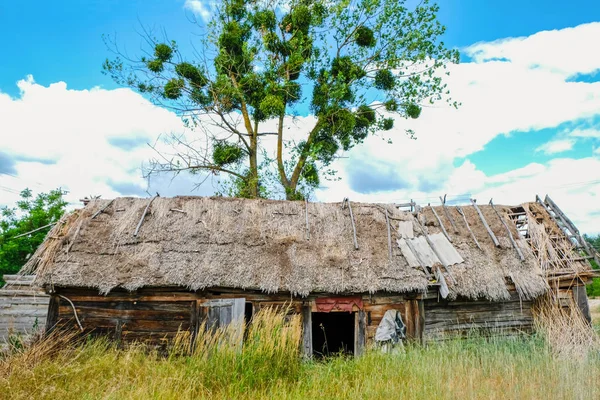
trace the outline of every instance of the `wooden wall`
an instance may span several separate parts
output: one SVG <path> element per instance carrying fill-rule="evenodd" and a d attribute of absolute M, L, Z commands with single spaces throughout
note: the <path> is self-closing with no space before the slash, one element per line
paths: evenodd
<path fill-rule="evenodd" d="M 512 335 L 533 332 L 532 302 L 528 301 L 521 302 L 515 292 L 511 292 L 511 300 L 502 302 L 476 301 L 455 301 L 449 302 L 445 300 L 429 299 L 424 300 L 425 315 L 424 334 L 425 341 L 443 339 L 469 335 L 474 333 L 488 335 Z"/>
<path fill-rule="evenodd" d="M 85 333 L 97 335 L 107 335 L 117 340 L 145 342 L 151 344 L 165 344 L 181 330 L 194 331 L 203 315 L 207 315 L 204 304 L 210 304 L 218 299 L 244 298 L 246 302 L 252 302 L 254 313 L 264 307 L 277 307 L 288 308 L 290 313 L 302 313 L 303 308 L 309 308 L 312 312 L 316 312 L 315 297 L 303 298 L 294 298 L 284 294 L 267 294 L 236 290 L 214 290 L 196 293 L 170 288 L 160 288 L 144 289 L 134 292 L 114 291 L 105 296 L 89 289 L 67 288 L 57 288 L 57 292 L 52 297 L 47 327 L 48 330 L 57 324 L 64 325 L 78 329 L 78 325 L 74 317 L 73 305 Z M 364 323 L 364 345 L 371 343 L 378 325 L 388 309 L 399 310 L 407 327 L 407 337 L 420 340 L 424 321 L 422 302 L 402 296 L 377 296 L 363 295 L 364 322 L 357 320 L 357 324 Z"/>
<path fill-rule="evenodd" d="M 75 307 L 79 318 L 86 333 L 109 335 L 117 340 L 146 342 L 152 344 L 165 344 L 181 330 L 187 330 L 193 333 L 203 316 L 208 315 L 206 308 L 209 304 L 220 304 L 214 300 L 238 299 L 243 298 L 245 302 L 251 302 L 254 312 L 263 307 L 289 307 L 290 313 L 301 313 L 305 318 L 312 312 L 316 312 L 315 296 L 304 298 L 294 298 L 284 294 L 273 295 L 249 291 L 217 289 L 197 293 L 169 288 L 151 288 L 134 292 L 116 291 L 104 296 L 90 289 L 58 289 L 57 293 L 69 299 Z M 362 343 L 356 343 L 364 348 L 372 345 L 377 327 L 388 309 L 399 310 L 407 327 L 407 336 L 410 340 L 421 341 L 465 335 L 474 330 L 497 334 L 513 334 L 532 331 L 532 302 L 520 302 L 515 293 L 510 301 L 500 302 L 478 301 L 439 301 L 434 298 L 421 299 L 417 294 L 409 295 L 362 295 L 363 307 L 360 313 L 356 310 L 356 335 Z M 57 323 L 68 324 L 77 328 L 71 303 L 53 294 L 48 321 L 49 327 Z M 304 346 L 308 349 L 308 343 L 312 343 L 307 335 Z"/>
<path fill-rule="evenodd" d="M 31 334 L 44 327 L 48 308 L 49 296 L 42 291 L 31 286 L 34 276 L 27 276 L 5 275 L 6 286 L 0 289 L 0 342 L 6 341 L 11 334 Z"/>

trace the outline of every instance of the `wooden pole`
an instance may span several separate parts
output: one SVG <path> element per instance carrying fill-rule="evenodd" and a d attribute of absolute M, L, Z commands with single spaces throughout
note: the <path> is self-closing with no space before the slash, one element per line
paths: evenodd
<path fill-rule="evenodd" d="M 387 231 L 388 244 L 389 256 L 390 263 L 392 261 L 393 255 L 392 250 L 392 246 L 391 231 L 389 217 L 387 207 L 385 210 L 386 223 Z"/>
<path fill-rule="evenodd" d="M 551 208 L 558 217 L 563 223 L 571 232 L 575 237 L 579 244 L 579 247 L 583 248 L 587 253 L 595 259 L 596 263 L 600 264 L 600 254 L 593 249 L 581 235 L 579 231 L 568 217 L 562 211 L 547 194 L 544 200 Z"/>
<path fill-rule="evenodd" d="M 509 228 L 495 207 L 492 201 L 492 199 L 491 198 L 489 203 L 492 208 L 499 219 L 506 230 L 509 236 L 509 238 L 513 246 L 517 252 L 521 260 L 522 261 L 526 260 L 521 250 L 516 242 L 513 237 L 511 232 Z"/>
<path fill-rule="evenodd" d="M 411 240 L 409 239 L 404 239 L 407 245 L 419 263 L 422 267 L 428 279 L 431 279 L 431 274 L 427 271 L 427 267 L 412 244 Z"/>
<path fill-rule="evenodd" d="M 466 226 L 476 244 L 479 249 L 483 251 L 482 247 L 480 245 L 474 233 L 471 229 L 469 224 L 463 211 L 461 208 L 462 207 L 457 206 L 456 208 L 460 215 L 462 216 Z"/>
<path fill-rule="evenodd" d="M 452 242 L 452 240 L 448 234 L 440 218 L 433 207 L 430 206 L 431 209 L 438 222 L 439 223 L 443 233 L 450 242 Z"/>
<path fill-rule="evenodd" d="M 150 200 L 146 207 L 138 224 L 133 235 L 136 238 L 142 225 L 145 217 L 146 216 L 150 206 L 154 200 L 159 196 L 157 195 Z"/>
<path fill-rule="evenodd" d="M 449 268 L 450 266 L 444 262 L 443 258 L 429 237 L 427 232 L 425 229 L 417 219 L 417 225 L 418 225 L 426 240 L 428 244 L 433 251 L 436 256 L 440 261 L 445 268 L 453 282 L 456 283 L 456 281 L 452 275 L 450 270 Z"/>
<path fill-rule="evenodd" d="M 353 240 L 355 249 L 358 250 L 359 248 L 357 240 L 356 228 L 350 201 L 348 198 L 345 198 L 344 201 L 348 206 L 350 215 L 353 232 Z"/>
<path fill-rule="evenodd" d="M 25 236 L 30 234 L 52 226 L 57 224 L 59 222 L 53 222 L 55 223 L 48 224 L 44 226 L 40 227 L 25 233 L 17 235 L 9 239 L 14 239 Z"/>
<path fill-rule="evenodd" d="M 309 220 L 308 213 L 308 202 L 306 198 L 305 201 L 305 212 L 306 230 L 306 240 L 310 240 Z"/>
<path fill-rule="evenodd" d="M 477 212 L 483 224 L 491 238 L 493 242 L 496 247 L 500 247 L 500 244 L 497 238 L 489 226 L 482 213 L 478 207 L 474 199 L 470 199 L 471 202 L 473 206 Z"/>
<path fill-rule="evenodd" d="M 446 216 L 449 220 L 453 228 L 455 233 L 457 233 L 459 232 L 456 224 L 453 218 L 449 212 L 448 209 L 445 204 L 446 202 L 446 193 L 442 199 L 441 195 L 440 198 L 444 212 Z"/>
<path fill-rule="evenodd" d="M 103 207 L 97 211 L 92 215 L 91 219 L 95 219 L 98 215 L 104 212 L 114 201 L 114 199 L 113 199 Z"/>

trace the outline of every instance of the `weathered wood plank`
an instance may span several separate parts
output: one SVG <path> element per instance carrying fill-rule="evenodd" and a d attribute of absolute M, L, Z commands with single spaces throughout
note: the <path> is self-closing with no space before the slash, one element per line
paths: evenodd
<path fill-rule="evenodd" d="M 309 359 L 312 358 L 313 352 L 312 326 L 312 313 L 310 304 L 306 304 L 303 308 L 302 313 L 303 334 L 302 341 L 302 350 L 304 357 Z"/>
<path fill-rule="evenodd" d="M 355 350 L 354 352 L 355 356 L 359 356 L 363 354 L 365 350 L 366 344 L 366 314 L 362 309 L 355 314 L 355 342 L 354 346 Z"/>

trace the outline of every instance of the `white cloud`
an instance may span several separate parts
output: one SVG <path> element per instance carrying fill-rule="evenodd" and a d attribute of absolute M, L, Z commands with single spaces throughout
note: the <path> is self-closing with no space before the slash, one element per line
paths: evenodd
<path fill-rule="evenodd" d="M 472 46 L 466 51 L 473 55 L 473 62 L 451 66 L 451 75 L 448 82 L 453 96 L 464 105 L 457 110 L 441 106 L 425 107 L 419 120 L 397 121 L 395 129 L 382 135 L 394 139 L 390 146 L 380 137 L 371 137 L 335 163 L 342 181 L 325 182 L 315 195 L 319 201 L 338 201 L 347 196 L 356 201 L 405 201 L 413 199 L 422 204 L 439 202 L 438 195 L 448 193 L 451 200 L 467 201 L 471 195 L 487 202 L 492 196 L 497 203 L 517 203 L 533 200 L 535 195 L 549 193 L 584 232 L 596 232 L 600 230 L 598 185 L 593 185 L 600 167 L 600 150 L 593 148 L 599 132 L 587 128 L 561 133 L 539 150 L 553 154 L 571 148 L 575 142 L 585 139 L 596 156 L 583 159 L 562 158 L 543 163 L 534 163 L 501 174 L 487 175 L 484 167 L 468 160 L 469 155 L 484 149 L 493 139 L 501 135 L 537 135 L 539 130 L 559 127 L 563 124 L 600 117 L 600 82 L 569 82 L 567 77 L 600 69 L 600 58 L 585 52 L 559 51 L 566 42 L 576 43 L 586 48 L 593 48 L 594 35 L 600 24 L 589 24 L 573 28 Z M 18 178 L 0 174 L 0 187 L 19 189 L 26 184 L 46 190 L 59 186 L 71 189 L 71 200 L 90 194 L 101 194 L 105 197 L 117 196 L 119 191 L 142 192 L 146 187 L 139 170 L 140 164 L 151 156 L 151 150 L 142 144 L 146 138 L 151 141 L 160 133 L 183 130 L 181 121 L 172 113 L 154 106 L 142 97 L 127 89 L 70 91 L 62 81 L 44 88 L 29 79 L 18 83 L 22 94 L 14 100 L 0 92 L 0 128 L 3 152 L 30 157 L 14 164 Z M 180 177 L 169 186 L 169 177 L 165 177 L 151 189 L 165 195 L 182 194 L 191 185 L 186 177 Z M 314 125 L 314 117 L 298 117 L 288 131 L 298 139 Z M 12 203 L 16 196 L 0 189 L 0 204 Z M 417 132 L 418 140 L 409 140 L 403 132 L 410 128 Z M 56 164 L 40 164 L 39 160 L 56 158 Z M 197 3 L 208 11 L 207 3 L 188 0 L 185 4 Z M 210 193 L 213 189 L 209 184 L 200 194 Z M 275 126 L 270 120 L 263 127 L 268 130 Z M 397 179 L 389 179 L 390 174 L 397 174 Z"/>
<path fill-rule="evenodd" d="M 465 53 L 479 63 L 494 60 L 504 60 L 520 67 L 547 71 L 567 78 L 575 75 L 592 73 L 600 69 L 600 53 L 591 50 L 594 39 L 600 35 L 600 22 L 594 22 L 571 28 L 539 32 L 533 35 L 526 37 L 511 38 L 488 42 L 477 43 L 465 49 Z"/>
<path fill-rule="evenodd" d="M 570 139 L 556 139 L 558 140 L 553 140 L 542 145 L 536 148 L 536 152 L 542 152 L 549 155 L 560 153 L 571 150 L 576 142 Z"/>
<path fill-rule="evenodd" d="M 27 79 L 18 82 L 20 96 L 14 99 L 0 92 L 0 131 L 2 135 L 2 152 L 11 156 L 15 173 L 0 175 L 0 204 L 13 204 L 17 197 L 15 193 L 28 186 L 35 191 L 46 191 L 59 187 L 69 191 L 68 200 L 74 202 L 87 195 L 101 195 L 105 198 L 126 194 L 144 195 L 147 184 L 141 176 L 140 166 L 154 153 L 144 142 L 155 140 L 158 135 L 165 132 L 183 132 L 183 125 L 180 119 L 173 113 L 153 105 L 141 96 L 128 89 L 105 90 L 97 88 L 89 90 L 69 90 L 63 81 L 45 87 L 34 82 L 30 75 Z M 154 184 L 153 190 L 169 191 L 169 181 Z"/>
<path fill-rule="evenodd" d="M 186 0 L 184 4 L 184 8 L 189 10 L 193 13 L 201 18 L 205 22 L 210 21 L 213 11 L 214 5 L 214 1 L 204 0 Z"/>
<path fill-rule="evenodd" d="M 577 138 L 593 138 L 600 139 L 600 130 L 596 129 L 576 129 L 569 133 L 569 136 Z"/>

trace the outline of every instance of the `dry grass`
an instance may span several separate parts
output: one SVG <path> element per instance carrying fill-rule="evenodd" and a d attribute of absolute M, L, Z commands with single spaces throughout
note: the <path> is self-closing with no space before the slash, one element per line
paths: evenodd
<path fill-rule="evenodd" d="M 584 359 L 558 359 L 541 338 L 534 337 L 514 340 L 473 338 L 461 341 L 450 341 L 424 347 L 408 346 L 400 354 L 382 354 L 373 350 L 358 359 L 337 357 L 321 362 L 302 362 L 299 356 L 300 326 L 296 318 L 289 319 L 285 312 L 266 310 L 259 312 L 246 334 L 244 346 L 240 346 L 238 330 L 231 328 L 201 335 L 190 356 L 188 339 L 183 335 L 167 355 L 160 355 L 136 344 L 121 350 L 101 339 L 73 345 L 68 337 L 55 337 L 6 358 L 0 364 L 0 397 L 16 399 L 209 399 L 342 399 L 376 398 L 446 399 L 463 398 L 480 399 L 598 398 L 600 394 L 597 383 L 600 378 L 600 359 L 596 354 Z"/>

